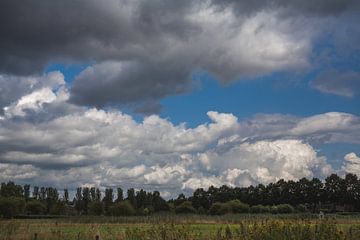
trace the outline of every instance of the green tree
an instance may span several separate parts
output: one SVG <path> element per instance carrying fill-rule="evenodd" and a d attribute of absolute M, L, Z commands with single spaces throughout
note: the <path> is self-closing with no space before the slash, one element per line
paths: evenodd
<path fill-rule="evenodd" d="M 28 201 L 30 197 L 30 185 L 29 184 L 25 184 L 23 188 L 24 190 L 24 197 L 26 201 Z"/>
<path fill-rule="evenodd" d="M 325 199 L 334 205 L 333 210 L 335 210 L 335 205 L 345 203 L 346 195 L 346 188 L 345 181 L 336 174 L 331 174 L 330 176 L 325 179 L 325 185 L 324 189 L 326 194 L 327 199 Z"/>
<path fill-rule="evenodd" d="M 152 205 L 154 209 L 154 211 L 158 212 L 159 211 L 168 211 L 169 209 L 169 207 L 166 201 L 163 199 L 158 191 L 154 191 L 152 195 Z"/>
<path fill-rule="evenodd" d="M 21 185 L 17 185 L 13 182 L 9 181 L 11 182 L 5 183 L 1 183 L 0 196 L 3 197 L 14 197 L 19 198 L 23 197 L 23 189 Z"/>
<path fill-rule="evenodd" d="M 118 202 L 113 205 L 109 208 L 111 215 L 118 216 L 129 216 L 134 215 L 136 211 L 135 210 L 131 204 L 127 201 L 121 201 L 123 202 Z"/>
<path fill-rule="evenodd" d="M 251 206 L 250 211 L 252 213 L 269 213 L 270 211 L 269 207 L 268 206 L 258 205 L 253 205 L 255 206 Z"/>
<path fill-rule="evenodd" d="M 46 196 L 45 201 L 47 209 L 47 212 L 50 213 L 57 203 L 59 199 L 59 195 L 57 190 L 56 188 L 48 187 L 45 190 Z"/>
<path fill-rule="evenodd" d="M 117 190 L 117 197 L 116 202 L 123 201 L 124 199 L 123 195 L 123 191 L 122 188 L 118 187 Z"/>
<path fill-rule="evenodd" d="M 23 198 L 13 197 L 0 197 L 0 216 L 2 216 L 6 218 L 12 218 L 17 215 L 23 212 L 24 211 L 25 203 L 24 199 Z"/>
<path fill-rule="evenodd" d="M 64 200 L 67 205 L 69 201 L 69 196 L 68 189 L 64 189 Z"/>
<path fill-rule="evenodd" d="M 95 200 L 97 201 L 93 201 L 89 203 L 89 214 L 92 215 L 101 215 L 103 212 L 103 204 L 99 201 Z"/>
<path fill-rule="evenodd" d="M 105 191 L 105 195 L 103 199 L 104 205 L 104 210 L 106 214 L 110 214 L 109 209 L 113 202 L 113 189 L 111 188 L 106 188 Z"/>
<path fill-rule="evenodd" d="M 196 213 L 196 209 L 193 207 L 191 202 L 189 201 L 185 201 L 183 202 L 179 205 L 175 207 L 175 213 L 178 214 L 194 214 Z"/>
<path fill-rule="evenodd" d="M 131 188 L 127 190 L 127 199 L 131 205 L 135 208 L 137 208 L 137 204 L 135 194 L 135 190 L 132 188 Z"/>
<path fill-rule="evenodd" d="M 101 201 L 101 193 L 100 189 L 96 188 L 95 200 L 97 201 Z"/>
<path fill-rule="evenodd" d="M 210 214 L 213 215 L 221 215 L 229 213 L 231 213 L 231 209 L 229 205 L 225 203 L 216 202 L 211 206 L 210 210 Z"/>
<path fill-rule="evenodd" d="M 90 201 L 96 201 L 96 188 L 95 187 L 91 187 L 90 190 Z"/>
<path fill-rule="evenodd" d="M 294 209 L 291 205 L 287 204 L 281 204 L 276 206 L 277 208 L 277 213 L 284 214 L 292 213 L 296 211 Z"/>
<path fill-rule="evenodd" d="M 27 202 L 25 208 L 27 214 L 36 215 L 41 215 L 46 213 L 46 206 L 44 204 L 37 200 L 31 200 Z"/>
<path fill-rule="evenodd" d="M 33 191 L 33 198 L 37 200 L 38 198 L 39 200 L 39 187 L 38 186 L 34 186 Z"/>
<path fill-rule="evenodd" d="M 248 204 L 243 203 L 238 200 L 232 200 L 226 203 L 230 208 L 233 214 L 234 213 L 248 213 L 250 210 L 250 208 Z"/>
<path fill-rule="evenodd" d="M 82 188 L 80 187 L 78 187 L 76 192 L 75 199 L 75 209 L 76 209 L 78 214 L 81 214 L 83 210 L 82 192 Z"/>
<path fill-rule="evenodd" d="M 91 199 L 90 190 L 88 187 L 84 187 L 82 190 L 82 196 L 83 208 L 84 214 L 88 214 L 88 206 Z"/>

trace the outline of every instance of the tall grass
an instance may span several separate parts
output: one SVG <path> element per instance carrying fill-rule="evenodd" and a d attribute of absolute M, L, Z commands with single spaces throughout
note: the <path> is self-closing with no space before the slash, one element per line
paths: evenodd
<path fill-rule="evenodd" d="M 279 215 L 271 218 L 264 216 L 260 218 L 254 218 L 248 215 L 212 217 L 204 216 L 202 219 L 189 216 L 183 216 L 175 218 L 165 217 L 158 216 L 158 223 L 154 222 L 156 218 L 141 218 L 142 222 L 133 218 L 125 219 L 131 221 L 124 223 L 104 222 L 78 223 L 78 218 L 73 222 L 69 219 L 47 220 L 43 219 L 33 220 L 12 220 L 0 221 L 0 240 L 31 240 L 35 238 L 35 233 L 37 240 L 50 239 L 61 240 L 59 239 L 76 240 L 91 240 L 98 236 L 100 240 L 108 240 L 112 239 L 125 240 L 140 240 L 144 239 L 159 240 L 223 240 L 227 239 L 232 240 L 322 240 L 360 240 L 360 222 L 358 218 L 347 218 L 341 217 L 337 219 L 329 217 L 322 220 L 314 218 L 313 216 L 306 218 L 304 216 L 300 217 Z M 120 221 L 125 221 L 124 217 Z"/>

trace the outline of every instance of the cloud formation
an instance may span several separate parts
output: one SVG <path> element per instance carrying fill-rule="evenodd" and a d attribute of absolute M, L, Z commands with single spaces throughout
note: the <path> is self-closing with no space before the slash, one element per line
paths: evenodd
<path fill-rule="evenodd" d="M 333 143 L 360 144 L 360 117 L 350 113 L 330 112 L 304 117 L 279 114 L 259 114 L 246 119 L 239 119 L 231 113 L 207 111 L 208 121 L 193 127 L 187 127 L 186 123 L 177 124 L 153 114 L 161 110 L 160 100 L 166 97 L 191 91 L 194 85 L 193 76 L 200 72 L 207 72 L 223 83 L 260 77 L 279 72 L 295 72 L 311 70 L 315 63 L 325 61 L 328 55 L 314 50 L 317 40 L 325 36 L 332 36 L 328 43 L 334 46 L 333 52 L 351 55 L 358 52 L 359 28 L 359 1 L 318 0 L 314 2 L 277 0 L 234 1 L 230 0 L 171 1 L 167 0 L 144 1 L 110 0 L 101 2 L 96 0 L 66 0 L 57 2 L 26 0 L 2 0 L 0 7 L 0 182 L 9 180 L 73 188 L 80 185 L 115 186 L 155 189 L 169 196 L 182 190 L 188 192 L 200 187 L 227 185 L 238 186 L 276 181 L 281 178 L 322 177 L 334 171 L 317 149 L 318 144 Z M 360 91 L 357 71 L 330 69 L 326 66 L 312 83 L 312 87 L 322 92 L 348 97 L 354 96 Z M 44 69 L 53 63 L 79 63 L 88 65 L 69 84 L 61 72 L 43 73 Z M 357 172 L 358 152 L 345 155 L 343 170 L 347 172 Z M 142 120 L 137 120 L 120 110 L 122 106 L 146 115 Z"/>
<path fill-rule="evenodd" d="M 358 175 L 360 174 L 360 157 L 357 156 L 356 153 L 352 152 L 350 153 L 349 153 L 344 156 L 344 160 L 345 160 L 344 164 L 342 168 L 346 173 L 350 173 Z"/>
<path fill-rule="evenodd" d="M 0 167 L 7 170 L 1 175 L 0 181 L 14 180 L 41 183 L 73 188 L 79 185 L 116 186 L 156 189 L 172 196 L 180 191 L 189 192 L 199 187 L 219 186 L 225 184 L 233 186 L 246 186 L 250 184 L 267 183 L 281 179 L 297 179 L 303 177 L 323 177 L 334 171 L 323 156 L 319 155 L 311 144 L 311 139 L 319 139 L 325 142 L 344 142 L 359 143 L 360 123 L 358 116 L 342 113 L 327 113 L 304 118 L 285 115 L 257 115 L 250 119 L 240 121 L 237 117 L 229 113 L 207 112 L 210 122 L 201 124 L 193 128 L 189 128 L 184 124 L 174 125 L 168 120 L 155 115 L 147 116 L 140 122 L 134 120 L 131 116 L 114 109 L 102 110 L 94 108 L 79 107 L 68 103 L 69 93 L 64 85 L 58 90 L 40 87 L 31 93 L 27 94 L 5 107 L 5 113 L 0 120 Z"/>
<path fill-rule="evenodd" d="M 346 97 L 352 97 L 360 92 L 360 74 L 356 72 L 351 71 L 345 72 L 339 72 L 333 69 L 334 70 L 328 70 L 320 74 L 311 84 L 312 87 L 322 92 L 327 93 L 333 94 Z"/>
<path fill-rule="evenodd" d="M 329 1 L 319 0 L 312 4 L 302 1 L 285 1 L 281 0 L 263 1 L 234 1 L 230 0 L 172 1 L 167 0 L 143 1 L 110 0 L 105 2 L 77 0 L 54 3 L 42 0 L 38 1 L 29 0 L 23 1 L 4 0 L 0 4 L 0 72 L 9 75 L 32 75 L 41 73 L 45 66 L 52 62 L 77 63 L 87 63 L 91 65 L 76 78 L 71 93 L 70 101 L 79 105 L 93 106 L 97 107 L 127 105 L 139 112 L 149 113 L 159 111 L 160 107 L 158 101 L 166 96 L 187 92 L 192 88 L 192 75 L 198 71 L 206 71 L 214 75 L 221 81 L 225 82 L 256 77 L 279 71 L 296 71 L 310 67 L 312 63 L 311 54 L 314 42 L 321 33 L 322 27 L 334 22 L 347 26 L 349 16 L 354 16 L 360 5 L 356 0 L 345 1 L 333 0 Z M 330 93 L 334 87 L 326 88 L 320 79 L 316 88 Z M 344 83 L 344 90 L 342 94 L 352 94 L 345 90 L 350 88 Z"/>

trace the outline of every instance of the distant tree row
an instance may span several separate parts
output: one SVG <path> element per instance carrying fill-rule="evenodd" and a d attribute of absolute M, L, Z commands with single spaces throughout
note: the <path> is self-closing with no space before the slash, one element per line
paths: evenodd
<path fill-rule="evenodd" d="M 190 197 L 180 194 L 176 199 L 164 200 L 158 191 L 150 192 L 143 190 L 136 191 L 132 188 L 128 189 L 126 199 L 122 188 L 117 188 L 115 194 L 113 188 L 106 188 L 103 197 L 100 189 L 93 187 L 80 187 L 76 189 L 75 197 L 70 201 L 69 196 L 69 191 L 65 188 L 61 197 L 57 189 L 50 187 L 40 187 L 34 186 L 31 193 L 30 185 L 19 186 L 13 182 L 1 183 L 0 194 L 0 216 L 11 217 L 18 215 L 111 215 L 115 216 L 126 215 L 146 215 L 158 212 L 173 212 L 179 214 L 185 213 L 217 215 L 231 213 L 288 213 L 296 211 L 307 211 L 311 212 L 326 211 L 360 211 L 360 181 L 355 174 L 347 174 L 344 179 L 333 173 L 323 182 L 316 178 L 310 179 L 303 178 L 297 181 L 288 181 L 282 180 L 266 185 L 260 184 L 256 186 L 242 187 L 234 187 L 222 186 L 218 188 L 213 186 L 206 190 L 199 188 Z"/>

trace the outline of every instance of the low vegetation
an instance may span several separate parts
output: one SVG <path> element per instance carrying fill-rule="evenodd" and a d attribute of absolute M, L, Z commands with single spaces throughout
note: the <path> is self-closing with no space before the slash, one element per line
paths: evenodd
<path fill-rule="evenodd" d="M 360 217 L 356 216 L 350 217 L 335 216 L 319 219 L 314 216 L 284 215 L 257 215 L 237 214 L 235 215 L 212 216 L 184 215 L 177 216 L 157 215 L 145 217 L 105 217 L 88 217 L 80 218 L 76 217 L 53 219 L 44 219 L 4 220 L 0 221 L 0 239 L 17 240 L 35 239 L 39 240 L 48 239 L 87 240 L 91 239 L 110 240 L 116 239 L 139 240 L 145 239 L 158 240 L 170 239 L 185 240 L 229 240 L 233 239 L 262 240 L 326 240 L 360 240 Z"/>

